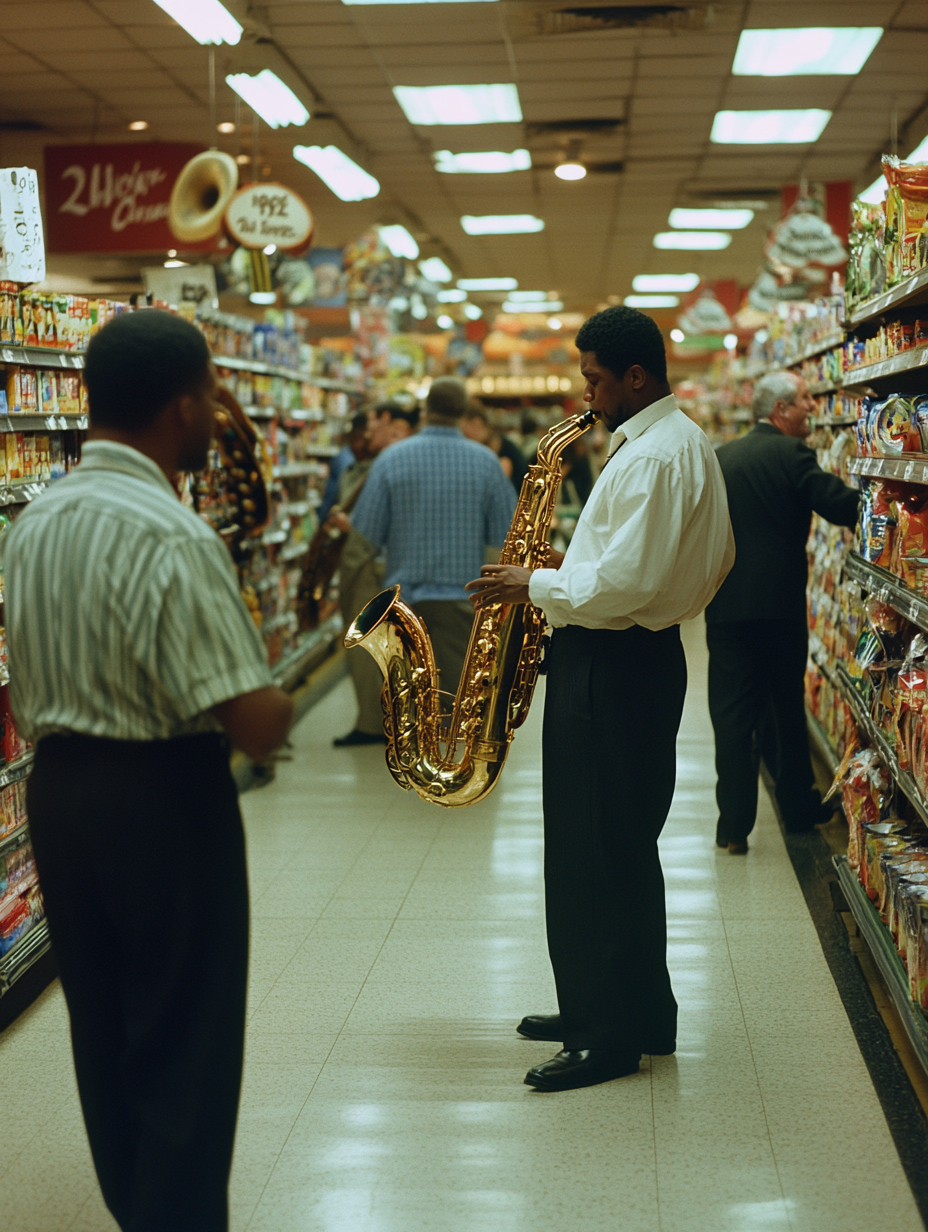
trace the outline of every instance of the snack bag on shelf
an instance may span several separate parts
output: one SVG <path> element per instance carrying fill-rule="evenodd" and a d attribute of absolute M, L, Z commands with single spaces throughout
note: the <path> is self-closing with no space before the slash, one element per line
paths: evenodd
<path fill-rule="evenodd" d="M 908 882 L 903 885 L 901 897 L 900 926 L 900 951 L 908 971 L 911 1000 L 918 1002 L 919 998 L 918 976 L 919 964 L 920 907 L 928 907 L 928 885 Z"/>
<path fill-rule="evenodd" d="M 864 826 L 864 853 L 859 868 L 859 878 L 870 899 L 876 903 L 880 901 L 883 889 L 881 857 L 884 853 L 893 854 L 905 849 L 908 841 L 900 835 L 905 827 L 904 823 L 892 820 Z"/>
<path fill-rule="evenodd" d="M 882 402 L 875 405 L 875 423 L 874 452 L 881 456 L 898 456 L 904 453 L 919 452 L 921 445 L 921 438 L 915 416 L 914 404 L 910 399 L 900 394 L 892 394 Z"/>
<path fill-rule="evenodd" d="M 889 567 L 892 558 L 893 546 L 893 535 L 898 523 L 891 503 L 884 494 L 884 484 L 872 483 L 867 487 L 861 506 L 859 528 L 860 552 L 864 559 L 874 564 Z"/>
<path fill-rule="evenodd" d="M 851 745 L 836 772 L 831 788 L 824 799 L 829 799 L 840 787 L 845 814 L 849 828 L 848 860 L 855 871 L 859 870 L 864 847 L 863 832 L 865 826 L 880 822 L 881 812 L 889 796 L 889 781 L 887 773 L 874 750 L 868 749 L 857 751 Z"/>
<path fill-rule="evenodd" d="M 919 633 L 911 641 L 901 668 L 897 674 L 893 708 L 893 725 L 897 760 L 903 770 L 914 771 L 918 758 L 916 741 L 919 730 L 924 724 L 928 702 L 928 665 L 925 660 L 928 653 L 928 641 L 924 634 Z"/>
<path fill-rule="evenodd" d="M 905 929 L 905 899 L 907 894 L 916 888 L 928 888 L 928 859 L 924 862 L 914 861 L 916 867 L 903 872 L 894 867 L 891 875 L 893 883 L 892 901 L 889 908 L 888 926 L 891 932 L 900 958 L 907 959 L 907 941 Z"/>
<path fill-rule="evenodd" d="M 921 901 L 916 904 L 917 920 L 917 941 L 915 973 L 914 1000 L 923 1012 L 928 1012 L 928 903 Z"/>
<path fill-rule="evenodd" d="M 898 512 L 893 546 L 894 570 L 911 589 L 920 594 L 928 594 L 928 493 L 915 491 L 907 497 L 895 502 Z"/>
<path fill-rule="evenodd" d="M 890 286 L 920 269 L 928 257 L 922 237 L 928 214 L 928 166 L 902 162 L 896 157 L 883 155 L 882 163 L 888 189 L 885 205 L 885 240 L 888 280 Z"/>
<path fill-rule="evenodd" d="M 893 912 L 898 883 L 901 877 L 925 872 L 928 868 L 928 852 L 914 852 L 910 846 L 905 850 L 898 852 L 888 852 L 881 855 L 882 878 L 880 897 L 878 905 L 880 913 L 890 932 L 894 930 Z"/>

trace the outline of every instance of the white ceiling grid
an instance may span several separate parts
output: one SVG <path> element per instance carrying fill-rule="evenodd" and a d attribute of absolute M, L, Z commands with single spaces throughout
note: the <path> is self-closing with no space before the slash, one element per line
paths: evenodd
<path fill-rule="evenodd" d="M 572 308 L 628 292 L 634 273 L 694 270 L 706 278 L 754 278 L 763 229 L 773 220 L 779 186 L 802 177 L 870 182 L 889 139 L 891 108 L 896 105 L 903 154 L 928 132 L 928 3 L 778 0 L 709 5 L 715 16 L 700 29 L 610 28 L 571 34 L 541 34 L 540 15 L 569 8 L 568 0 L 502 0 L 498 3 L 350 6 L 331 0 L 254 5 L 226 0 L 229 9 L 258 21 L 266 41 L 217 50 L 218 68 L 267 65 L 285 75 L 316 116 L 304 130 L 262 130 L 261 163 L 307 196 L 317 214 L 319 242 L 343 244 L 374 222 L 404 221 L 427 252 L 441 252 L 460 275 L 514 275 L 524 287 L 557 290 Z M 45 142 L 129 139 L 128 121 L 147 119 L 151 139 L 210 141 L 206 52 L 149 0 L 0 0 L 0 162 L 38 162 Z M 741 29 L 814 25 L 882 25 L 887 30 L 858 77 L 732 78 L 731 67 Z M 513 81 L 518 85 L 524 124 L 413 128 L 393 98 L 392 86 Z M 740 197 L 767 199 L 772 205 L 722 253 L 656 252 L 650 242 L 673 206 Z M 713 146 L 708 136 L 717 109 L 822 106 L 835 114 L 813 146 Z M 340 145 L 381 181 L 383 192 L 375 200 L 344 205 L 290 155 L 295 142 Z M 623 162 L 625 168 L 565 184 L 550 171 L 570 134 L 539 132 L 533 125 L 610 118 L 623 122 L 612 130 L 583 136 L 581 156 L 595 162 Z M 533 152 L 534 169 L 503 175 L 440 175 L 431 164 L 434 150 L 513 149 L 527 145 Z M 537 213 L 547 228 L 535 235 L 467 237 L 459 226 L 462 213 Z M 220 86 L 220 120 L 233 117 L 233 95 Z M 43 127 L 33 134 L 10 131 L 5 125 L 27 120 Z M 239 137 L 221 139 L 235 153 Z M 602 6 L 602 0 L 587 0 L 584 11 Z"/>

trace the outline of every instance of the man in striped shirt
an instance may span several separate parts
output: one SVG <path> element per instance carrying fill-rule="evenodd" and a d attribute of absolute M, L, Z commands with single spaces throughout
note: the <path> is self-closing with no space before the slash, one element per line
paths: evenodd
<path fill-rule="evenodd" d="M 13 708 L 19 727 L 37 746 L 26 801 L 38 870 L 70 1019 L 76 1073 L 88 1135 L 103 1196 L 120 1227 L 137 1232 L 177 1229 L 222 1232 L 227 1228 L 227 1192 L 241 1075 L 248 949 L 248 898 L 243 829 L 229 763 L 229 739 L 258 760 L 284 740 L 292 718 L 292 700 L 272 684 L 261 642 L 240 595 L 231 558 L 216 533 L 178 500 L 172 482 L 178 472 L 202 470 L 213 431 L 216 383 L 205 340 L 192 325 L 167 313 L 147 311 L 119 316 L 90 341 L 85 366 L 91 428 L 82 463 L 21 514 L 8 536 L 6 554 L 6 615 Z"/>

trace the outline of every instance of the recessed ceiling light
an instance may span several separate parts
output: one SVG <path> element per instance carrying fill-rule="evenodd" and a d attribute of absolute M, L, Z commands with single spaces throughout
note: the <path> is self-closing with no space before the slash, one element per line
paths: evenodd
<path fill-rule="evenodd" d="M 293 149 L 294 158 L 310 168 L 341 201 L 357 201 L 371 199 L 380 193 L 380 183 L 333 144 L 325 147 L 297 145 Z"/>
<path fill-rule="evenodd" d="M 517 87 L 510 83 L 472 85 L 450 85 L 425 87 L 397 86 L 393 88 L 394 95 L 410 123 L 421 125 L 461 125 L 491 123 L 521 122 L 522 116 Z"/>
<path fill-rule="evenodd" d="M 200 44 L 238 44 L 244 28 L 218 0 L 154 0 L 157 5 L 167 13 Z"/>
<path fill-rule="evenodd" d="M 467 215 L 461 217 L 461 225 L 465 232 L 470 235 L 509 234 L 540 232 L 544 229 L 544 221 L 532 215 L 522 214 L 506 215 L 473 216 Z"/>
<path fill-rule="evenodd" d="M 272 291 L 255 291 L 250 293 L 249 298 L 250 302 L 261 305 L 272 305 L 276 303 L 276 292 Z"/>
<path fill-rule="evenodd" d="M 679 305 L 679 298 L 674 295 L 629 295 L 625 297 L 623 303 L 627 306 L 640 309 L 647 308 L 671 308 Z"/>
<path fill-rule="evenodd" d="M 562 321 L 556 317 L 550 317 L 547 322 L 548 327 L 553 330 L 560 330 L 562 327 Z"/>
<path fill-rule="evenodd" d="M 277 245 L 272 243 L 265 246 L 262 250 L 264 254 L 270 256 L 277 252 Z"/>
<path fill-rule="evenodd" d="M 517 301 L 509 299 L 502 304 L 502 311 L 506 313 L 536 313 L 541 314 L 562 311 L 564 307 L 563 302 L 544 299 L 527 302 L 521 300 Z"/>
<path fill-rule="evenodd" d="M 415 260 L 419 255 L 419 247 L 415 239 L 405 227 L 399 224 L 378 227 L 381 239 L 394 257 L 403 257 Z"/>
<path fill-rule="evenodd" d="M 731 350 L 737 347 L 738 340 L 737 335 L 733 333 L 728 333 L 723 338 L 723 344 L 726 349 Z"/>
<path fill-rule="evenodd" d="M 137 120 L 129 123 L 127 128 L 131 131 L 143 131 L 148 129 L 149 123 L 143 120 Z"/>
<path fill-rule="evenodd" d="M 833 114 L 830 110 L 812 108 L 805 109 L 747 110 L 743 111 L 725 110 L 716 113 L 710 136 L 711 142 L 727 144 L 755 144 L 810 143 L 818 139 Z"/>
<path fill-rule="evenodd" d="M 682 343 L 685 339 L 685 335 L 683 331 L 678 328 L 670 330 L 670 337 L 673 342 L 678 343 Z"/>
<path fill-rule="evenodd" d="M 456 285 L 460 288 L 469 291 L 511 291 L 518 287 L 518 282 L 515 278 L 503 277 L 491 277 L 489 278 L 463 278 L 458 280 Z"/>
<path fill-rule="evenodd" d="M 437 323 L 440 328 L 446 330 L 454 327 L 454 321 L 448 314 L 442 314 L 437 317 Z"/>
<path fill-rule="evenodd" d="M 441 283 L 450 282 L 453 278 L 452 271 L 440 257 L 434 256 L 419 262 L 419 270 L 425 278 L 434 283 Z"/>
<path fill-rule="evenodd" d="M 659 233 L 654 236 L 653 242 L 654 248 L 663 249 L 691 251 L 706 250 L 721 250 L 727 248 L 731 241 L 731 236 L 723 231 L 672 231 Z"/>
<path fill-rule="evenodd" d="M 713 229 L 722 228 L 730 230 L 742 229 L 750 223 L 754 216 L 754 210 L 747 208 L 675 208 L 670 211 L 668 222 L 671 227 L 686 229 Z"/>
<path fill-rule="evenodd" d="M 218 132 L 225 134 L 230 134 L 236 132 L 236 126 L 234 122 L 230 121 L 224 121 L 218 123 L 216 126 Z"/>
<path fill-rule="evenodd" d="M 243 72 L 225 76 L 226 83 L 272 128 L 285 127 L 291 125 L 301 127 L 309 121 L 311 115 L 290 88 L 271 70 L 266 69 L 253 76 Z"/>
<path fill-rule="evenodd" d="M 247 154 L 241 153 L 235 156 L 235 162 L 240 166 L 244 166 L 250 164 L 252 158 Z"/>
<path fill-rule="evenodd" d="M 480 319 L 483 315 L 483 310 L 477 305 L 470 303 L 464 303 L 462 311 L 469 320 L 475 320 Z"/>
<path fill-rule="evenodd" d="M 445 303 L 464 302 L 467 298 L 467 292 L 459 289 L 439 290 L 436 297 L 439 302 Z"/>
<path fill-rule="evenodd" d="M 582 163 L 576 162 L 565 162 L 555 167 L 554 172 L 557 177 L 565 181 L 576 181 L 585 178 L 587 174 L 587 169 Z"/>
<path fill-rule="evenodd" d="M 804 28 L 743 30 L 740 36 L 732 71 L 733 75 L 759 76 L 820 75 L 853 75 L 859 73 L 884 32 L 881 27 Z"/>
<path fill-rule="evenodd" d="M 518 149 L 511 152 L 493 151 L 460 153 L 455 154 L 447 150 L 434 152 L 435 168 L 438 172 L 449 174 L 500 174 L 530 169 L 532 165 L 530 152 L 526 149 Z"/>
<path fill-rule="evenodd" d="M 163 267 L 168 269 L 184 267 L 190 264 L 186 262 L 178 259 L 170 259 L 163 262 Z"/>
<path fill-rule="evenodd" d="M 667 274 L 645 275 L 635 276 L 632 281 L 633 289 L 637 292 L 689 292 L 697 287 L 700 280 L 698 275 L 694 273 L 687 273 L 679 275 Z"/>

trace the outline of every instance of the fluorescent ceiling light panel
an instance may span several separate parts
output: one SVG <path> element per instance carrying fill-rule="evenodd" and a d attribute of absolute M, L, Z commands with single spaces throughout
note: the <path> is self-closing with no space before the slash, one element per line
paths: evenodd
<path fill-rule="evenodd" d="M 225 78 L 226 82 L 270 127 L 275 129 L 292 125 L 299 127 L 305 125 L 310 120 L 310 114 L 297 97 L 271 70 L 266 69 L 253 76 L 246 73 L 230 74 Z"/>
<path fill-rule="evenodd" d="M 672 308 L 679 305 L 679 298 L 674 295 L 656 295 L 628 295 L 624 299 L 625 306 L 641 309 L 646 308 Z"/>
<path fill-rule="evenodd" d="M 447 303 L 464 302 L 467 298 L 467 292 L 459 289 L 439 290 L 436 297 L 440 303 Z"/>
<path fill-rule="evenodd" d="M 818 139 L 833 114 L 830 110 L 812 108 L 803 109 L 747 110 L 743 111 L 725 110 L 716 113 L 710 136 L 711 142 L 725 144 L 757 144 L 810 143 Z"/>
<path fill-rule="evenodd" d="M 745 228 L 754 218 L 754 210 L 747 208 L 675 208 L 670 211 L 668 223 L 672 228 L 689 229 L 716 229 L 739 230 Z"/>
<path fill-rule="evenodd" d="M 293 149 L 293 157 L 311 169 L 339 199 L 346 202 L 370 199 L 377 196 L 380 191 L 379 181 L 364 170 L 336 146 L 330 145 L 325 147 L 297 145 Z"/>
<path fill-rule="evenodd" d="M 754 29 L 742 31 L 732 70 L 733 75 L 775 77 L 797 75 L 853 75 L 859 73 L 882 35 L 882 27 L 810 27 L 782 29 Z"/>
<path fill-rule="evenodd" d="M 427 3 L 452 3 L 475 2 L 496 2 L 496 0 L 341 0 L 346 5 L 365 5 L 404 4 Z"/>
<path fill-rule="evenodd" d="M 731 241 L 731 235 L 724 232 L 712 231 L 672 231 L 655 234 L 653 241 L 654 247 L 660 249 L 691 251 L 708 250 L 721 250 L 727 248 Z"/>
<path fill-rule="evenodd" d="M 434 283 L 441 283 L 450 282 L 453 278 L 452 271 L 440 257 L 435 256 L 419 262 L 419 270 L 426 279 Z"/>
<path fill-rule="evenodd" d="M 467 319 L 472 320 L 480 319 L 483 315 L 483 310 L 478 306 L 471 303 L 464 303 L 462 311 Z"/>
<path fill-rule="evenodd" d="M 460 288 L 469 292 L 480 291 L 511 291 L 518 287 L 518 282 L 515 278 L 503 277 L 492 277 L 488 278 L 463 278 L 458 280 L 456 285 Z"/>
<path fill-rule="evenodd" d="M 531 302 L 508 300 L 502 304 L 502 311 L 506 313 L 549 313 L 563 310 L 564 304 L 560 301 L 552 301 L 545 299 Z"/>
<path fill-rule="evenodd" d="M 219 0 L 154 0 L 157 5 L 170 16 L 200 44 L 238 44 L 244 28 L 228 11 Z"/>
<path fill-rule="evenodd" d="M 515 302 L 522 301 L 540 301 L 547 299 L 547 293 L 543 291 L 531 291 L 523 290 L 521 291 L 513 290 L 509 297 L 509 299 Z"/>
<path fill-rule="evenodd" d="M 470 152 L 455 154 L 447 150 L 436 151 L 434 155 L 436 170 L 442 173 L 453 174 L 498 174 L 530 169 L 532 165 L 530 152 L 526 149 L 518 149 L 508 153 L 500 151 Z"/>
<path fill-rule="evenodd" d="M 462 216 L 460 221 L 463 229 L 469 235 L 511 234 L 541 232 L 545 226 L 544 221 L 532 215 L 514 214 L 515 215 Z"/>
<path fill-rule="evenodd" d="M 413 236 L 404 226 L 397 224 L 396 225 L 380 226 L 379 231 L 380 237 L 394 257 L 403 257 L 415 260 L 419 255 L 419 247 Z"/>
<path fill-rule="evenodd" d="M 509 82 L 496 84 L 452 85 L 425 87 L 397 86 L 393 88 L 394 95 L 410 123 L 421 125 L 458 125 L 521 122 L 522 116 L 517 87 Z"/>
<path fill-rule="evenodd" d="M 693 272 L 679 275 L 669 274 L 643 275 L 635 276 L 632 281 L 633 291 L 646 293 L 681 292 L 689 292 L 697 287 L 700 280 L 698 275 Z"/>

